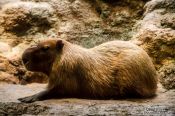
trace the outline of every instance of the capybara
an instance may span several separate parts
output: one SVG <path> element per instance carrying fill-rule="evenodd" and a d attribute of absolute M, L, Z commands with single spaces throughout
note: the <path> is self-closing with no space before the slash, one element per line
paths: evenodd
<path fill-rule="evenodd" d="M 157 86 L 157 78 L 156 71 L 152 62 L 150 58 L 144 50 L 138 46 L 130 42 L 124 41 L 110 41 L 89 49 L 71 43 L 65 40 L 57 39 L 50 39 L 38 43 L 38 44 L 29 48 L 25 50 L 22 56 L 22 59 L 25 66 L 29 71 L 42 72 L 48 75 L 49 79 L 48 86 L 46 90 L 32 96 L 27 97 L 18 99 L 22 102 L 31 102 L 48 99 L 55 97 L 59 98 L 68 97 L 72 97 L 94 99 L 117 99 L 134 97 L 141 98 L 146 98 L 154 96 L 156 92 Z"/>

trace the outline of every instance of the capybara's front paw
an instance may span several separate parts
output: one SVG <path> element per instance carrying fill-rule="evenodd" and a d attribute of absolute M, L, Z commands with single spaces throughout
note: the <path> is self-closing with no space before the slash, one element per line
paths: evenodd
<path fill-rule="evenodd" d="M 37 101 L 39 101 L 38 97 L 35 95 L 26 97 L 22 98 L 19 98 L 18 100 L 25 103 L 31 103 Z"/>

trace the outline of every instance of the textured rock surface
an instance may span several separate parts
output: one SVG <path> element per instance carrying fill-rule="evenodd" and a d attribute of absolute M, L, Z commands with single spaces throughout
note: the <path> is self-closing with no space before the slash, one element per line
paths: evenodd
<path fill-rule="evenodd" d="M 54 11 L 50 5 L 46 3 L 42 3 L 24 2 L 19 2 L 16 4 L 17 3 L 12 3 L 5 5 L 4 6 L 1 12 L 1 18 L 2 16 L 1 23 L 2 27 L 3 25 L 3 31 L 15 34 L 15 35 L 19 36 L 31 34 L 35 34 L 37 32 L 46 33 L 47 29 L 48 30 L 56 23 L 57 19 L 54 15 L 55 14 Z"/>
<path fill-rule="evenodd" d="M 17 101 L 17 98 L 26 96 L 31 95 L 43 90 L 46 86 L 42 84 L 32 84 L 25 86 L 17 85 L 1 84 L 0 87 L 0 100 L 1 98 L 0 107 L 0 114 L 9 114 L 13 115 L 22 114 L 28 114 L 53 115 L 134 115 L 132 116 L 139 115 L 171 115 L 171 116 L 175 115 L 175 91 L 171 90 L 172 91 L 167 91 L 159 87 L 158 95 L 154 98 L 150 99 L 137 99 L 115 100 L 96 100 L 78 99 L 74 98 L 64 99 L 54 99 L 32 103 L 31 104 L 19 103 L 19 101 Z"/>
<path fill-rule="evenodd" d="M 4 82 L 18 84 L 19 83 L 19 79 L 17 77 L 19 69 L 18 67 L 20 66 L 17 66 L 19 63 L 16 65 L 13 63 L 16 61 L 11 61 L 7 59 L 4 57 L 0 56 L 0 82 Z"/>
<path fill-rule="evenodd" d="M 43 86 L 34 84 L 32 87 L 32 85 L 25 87 L 18 85 L 12 85 L 4 84 L 0 84 L 0 101 L 1 99 L 0 106 L 0 115 L 13 115 L 28 114 L 32 115 L 41 114 L 48 109 L 47 106 L 42 106 L 38 104 L 29 104 L 19 103 L 17 100 L 21 95 L 24 96 L 32 94 L 41 90 L 45 88 Z"/>
<path fill-rule="evenodd" d="M 174 63 L 170 63 L 166 65 L 165 65 L 160 68 L 159 72 L 161 79 L 160 77 L 160 81 L 165 88 L 167 89 L 171 89 L 175 88 L 175 64 Z"/>

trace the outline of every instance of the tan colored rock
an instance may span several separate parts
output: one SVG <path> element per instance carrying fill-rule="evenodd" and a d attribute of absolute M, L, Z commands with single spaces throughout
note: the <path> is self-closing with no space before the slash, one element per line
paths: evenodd
<path fill-rule="evenodd" d="M 58 33 L 58 36 L 69 41 L 74 42 L 88 48 L 107 41 L 116 39 L 129 40 L 132 36 L 134 33 L 132 32 L 130 33 L 136 21 L 140 18 L 143 11 L 143 6 L 145 3 L 145 1 L 140 0 L 136 2 L 133 2 L 133 0 L 129 1 L 120 1 L 116 2 L 115 0 L 115 5 L 111 5 L 114 3 L 107 3 L 103 1 L 99 0 L 88 1 L 84 0 L 66 0 L 58 2 L 54 0 L 49 3 L 56 9 L 57 12 L 56 12 L 60 19 L 60 25 Z"/>
<path fill-rule="evenodd" d="M 2 8 L 2 6 L 8 3 L 17 2 L 21 0 L 1 0 L 0 3 L 0 8 Z"/>
<path fill-rule="evenodd" d="M 0 82 L 12 83 L 17 84 L 19 83 L 19 79 L 14 75 L 18 72 L 17 71 L 16 67 L 11 64 L 9 60 L 4 57 L 0 56 Z"/>
<path fill-rule="evenodd" d="M 19 79 L 14 76 L 14 75 L 4 72 L 0 71 L 0 76 L 1 74 L 0 79 L 0 84 L 3 83 L 15 84 L 19 84 Z"/>
<path fill-rule="evenodd" d="M 2 42 L 0 42 L 0 43 L 0 54 L 7 52 L 10 52 L 11 50 L 10 44 L 9 46 L 8 43 Z"/>
<path fill-rule="evenodd" d="M 9 59 L 11 60 L 16 59 L 20 59 L 23 52 L 29 45 L 28 45 L 24 42 L 22 43 L 21 43 L 12 48 L 11 51 L 7 52 L 4 52 L 3 55 Z"/>
<path fill-rule="evenodd" d="M 170 11 L 174 9 L 175 7 L 175 1 L 173 0 L 150 0 L 150 2 L 149 0 L 145 6 L 145 14 L 152 12 L 154 10 L 159 9 L 163 9 L 170 10 Z"/>
<path fill-rule="evenodd" d="M 44 32 L 51 28 L 52 24 L 54 24 L 54 20 L 57 20 L 54 18 L 50 18 L 54 16 L 54 11 L 49 4 L 45 3 L 39 3 L 27 2 L 29 3 L 23 2 L 18 2 L 16 3 L 10 3 L 3 6 L 1 13 L 1 24 L 4 28 L 4 31 L 10 32 L 14 33 L 19 36 L 23 35 L 28 34 L 28 33 L 33 34 L 37 32 Z"/>
<path fill-rule="evenodd" d="M 165 88 L 168 89 L 174 89 L 175 87 L 175 63 L 170 62 L 161 67 L 159 71 L 160 77 L 160 81 Z"/>

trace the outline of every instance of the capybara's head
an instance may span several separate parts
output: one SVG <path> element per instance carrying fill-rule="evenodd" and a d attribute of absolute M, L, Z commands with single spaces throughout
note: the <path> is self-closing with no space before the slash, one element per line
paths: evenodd
<path fill-rule="evenodd" d="M 27 70 L 35 72 L 42 72 L 48 75 L 49 75 L 50 72 L 52 68 L 53 63 L 57 55 L 57 54 L 61 54 L 63 46 L 64 46 L 64 44 L 62 40 L 47 40 L 42 42 L 41 42 L 36 45 L 32 46 L 24 51 L 23 56 L 22 54 L 22 59 L 23 63 L 27 69 Z"/>

